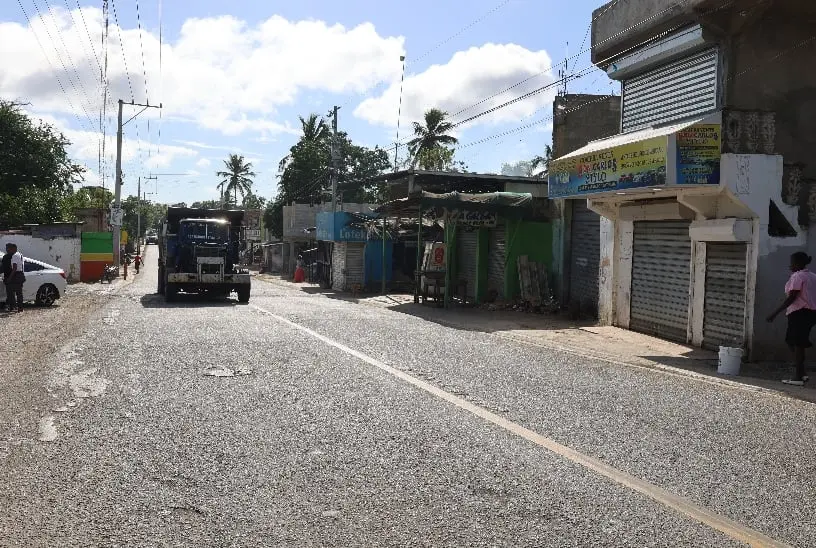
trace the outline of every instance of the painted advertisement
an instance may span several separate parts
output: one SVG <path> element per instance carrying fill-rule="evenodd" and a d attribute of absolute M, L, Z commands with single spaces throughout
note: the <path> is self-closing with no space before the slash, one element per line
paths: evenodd
<path fill-rule="evenodd" d="M 497 225 L 498 215 L 494 212 L 479 210 L 445 210 L 445 218 L 446 222 L 450 222 L 458 226 L 477 227 L 494 227 Z"/>
<path fill-rule="evenodd" d="M 677 184 L 720 184 L 721 132 L 721 126 L 717 124 L 697 124 L 681 130 L 676 134 L 677 154 Z"/>
<path fill-rule="evenodd" d="M 548 183 L 549 197 L 553 198 L 585 195 L 595 193 L 662 185 L 666 184 L 667 147 L 668 139 L 665 135 L 578 156 L 552 161 Z"/>
<path fill-rule="evenodd" d="M 326 241 L 365 242 L 368 238 L 367 232 L 364 228 L 348 226 L 352 219 L 348 213 L 342 212 L 333 213 L 329 212 L 325 212 L 316 214 L 316 236 L 318 240 Z"/>

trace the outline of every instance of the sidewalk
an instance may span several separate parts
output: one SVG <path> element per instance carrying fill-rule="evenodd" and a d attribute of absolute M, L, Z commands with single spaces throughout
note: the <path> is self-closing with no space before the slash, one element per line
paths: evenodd
<path fill-rule="evenodd" d="M 788 386 L 781 383 L 781 379 L 788 377 L 792 371 L 786 364 L 744 363 L 739 377 L 717 375 L 718 353 L 667 341 L 616 327 L 570 321 L 562 316 L 553 316 L 511 311 L 489 311 L 478 308 L 454 308 L 449 310 L 413 303 L 413 295 L 364 295 L 353 299 L 350 294 L 323 289 L 313 284 L 295 284 L 276 276 L 260 275 L 258 279 L 312 293 L 320 292 L 332 297 L 369 306 L 375 306 L 414 316 L 451 328 L 489 333 L 516 341 L 627 366 L 645 367 L 671 374 L 694 378 L 700 381 L 725 385 L 740 389 L 780 394 L 816 403 L 816 381 L 805 387 Z"/>

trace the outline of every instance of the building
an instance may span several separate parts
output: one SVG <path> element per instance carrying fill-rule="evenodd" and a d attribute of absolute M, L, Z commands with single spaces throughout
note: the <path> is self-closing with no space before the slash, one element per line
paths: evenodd
<path fill-rule="evenodd" d="M 550 197 L 585 199 L 589 209 L 601 215 L 598 309 L 600 321 L 674 340 L 714 348 L 720 346 L 745 347 L 754 360 L 784 355 L 784 322 L 768 326 L 763 319 L 781 299 L 790 252 L 816 247 L 810 232 L 810 204 L 816 205 L 816 164 L 808 157 L 816 144 L 812 127 L 816 110 L 816 77 L 811 69 L 816 49 L 811 22 L 816 14 L 816 3 L 804 0 L 778 0 L 774 2 L 702 0 L 669 3 L 657 0 L 610 2 L 594 11 L 592 26 L 592 60 L 622 85 L 621 134 L 596 141 L 552 161 L 549 177 Z"/>
<path fill-rule="evenodd" d="M 5 249 L 6 243 L 16 243 L 21 253 L 26 257 L 44 262 L 63 269 L 69 282 L 76 282 L 80 280 L 81 262 L 81 242 L 80 238 L 82 223 L 62 222 L 37 225 L 26 225 L 23 229 L 17 230 L 0 232 L 0 248 Z"/>
<path fill-rule="evenodd" d="M 581 313 L 596 317 L 597 313 L 600 248 L 599 244 L 601 217 L 586 206 L 586 199 L 554 199 L 557 214 L 553 222 L 553 268 L 556 293 L 560 302 Z M 612 95 L 567 94 L 556 96 L 553 105 L 552 153 L 555 158 L 563 156 L 584 146 L 590 141 L 604 138 L 619 133 L 621 97 Z"/>
<path fill-rule="evenodd" d="M 387 183 L 392 200 L 376 210 L 389 218 L 388 225 L 396 228 L 395 232 L 401 234 L 408 220 L 412 228 L 394 242 L 394 254 L 399 265 L 408 265 L 412 274 L 421 268 L 420 253 L 428 252 L 435 244 L 444 243 L 449 296 L 454 295 L 468 302 L 514 301 L 521 295 L 517 259 L 525 255 L 532 261 L 546 265 L 549 274 L 552 264 L 552 212 L 546 194 L 546 181 L 538 178 L 469 173 L 405 170 L 379 176 L 365 183 Z M 513 203 L 514 198 L 503 193 L 527 196 L 522 205 Z"/>

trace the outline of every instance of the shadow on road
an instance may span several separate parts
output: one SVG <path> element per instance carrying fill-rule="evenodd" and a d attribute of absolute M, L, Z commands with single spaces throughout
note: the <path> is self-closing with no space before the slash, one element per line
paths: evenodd
<path fill-rule="evenodd" d="M 244 306 L 243 302 L 239 304 L 235 298 L 215 298 L 203 295 L 182 293 L 177 295 L 176 299 L 172 302 L 166 302 L 164 296 L 159 294 L 148 294 L 141 297 L 140 302 L 144 308 L 220 308 L 227 307 Z"/>

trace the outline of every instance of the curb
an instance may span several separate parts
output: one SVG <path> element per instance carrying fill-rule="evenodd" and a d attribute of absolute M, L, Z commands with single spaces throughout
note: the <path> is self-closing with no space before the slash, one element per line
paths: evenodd
<path fill-rule="evenodd" d="M 566 353 L 603 362 L 614 365 L 656 371 L 678 377 L 686 378 L 717 386 L 721 386 L 745 392 L 750 392 L 794 399 L 808 403 L 816 403 L 809 399 L 783 390 L 750 385 L 724 378 L 706 375 L 681 368 L 653 362 L 641 363 L 623 361 L 606 355 L 591 352 L 578 348 L 569 346 L 549 344 L 523 337 L 496 332 L 488 332 L 453 321 L 433 317 L 425 315 L 415 315 L 414 317 L 454 329 L 483 333 L 519 343 Z M 364 300 L 348 298 L 338 294 L 334 297 L 347 302 L 384 309 L 390 309 L 391 305 L 371 299 Z M 276 285 L 290 287 L 297 289 L 297 285 L 284 280 L 278 280 L 260 279 L 260 281 Z"/>

